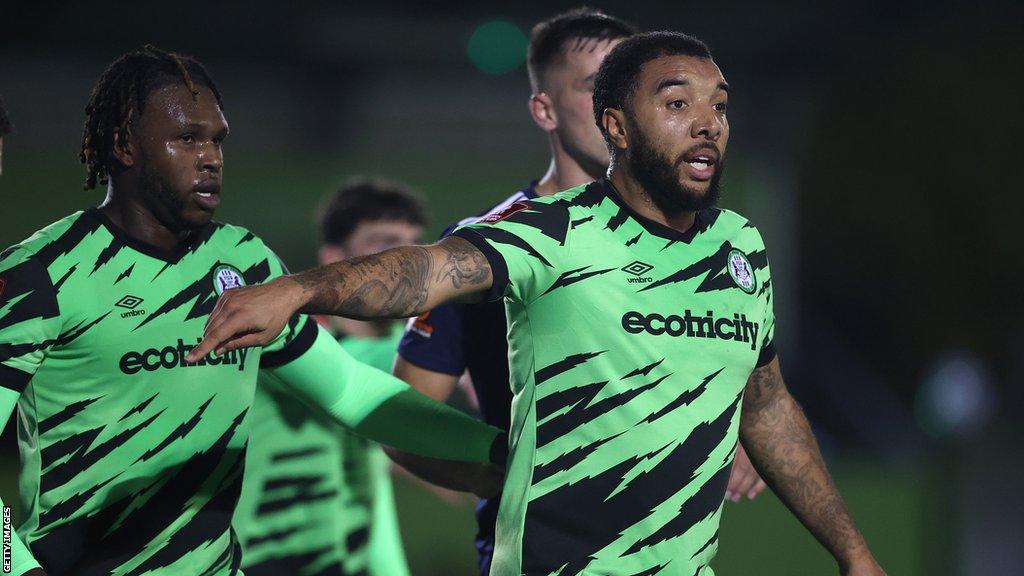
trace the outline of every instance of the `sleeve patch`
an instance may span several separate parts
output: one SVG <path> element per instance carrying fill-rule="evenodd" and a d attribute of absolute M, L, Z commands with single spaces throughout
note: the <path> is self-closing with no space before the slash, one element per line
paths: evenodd
<path fill-rule="evenodd" d="M 494 224 L 510 217 L 517 213 L 529 208 L 529 204 L 522 202 L 514 202 L 503 210 L 501 211 L 487 216 L 480 221 L 483 223 Z"/>
<path fill-rule="evenodd" d="M 413 319 L 409 325 L 408 330 L 412 331 L 425 338 L 430 338 L 435 328 L 428 322 L 432 311 L 427 311 Z"/>

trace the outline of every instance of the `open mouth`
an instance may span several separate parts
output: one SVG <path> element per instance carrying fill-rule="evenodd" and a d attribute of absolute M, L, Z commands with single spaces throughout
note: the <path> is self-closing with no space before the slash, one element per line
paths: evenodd
<path fill-rule="evenodd" d="M 220 192 L 221 186 L 219 181 L 207 180 L 194 187 L 193 193 L 197 203 L 203 208 L 209 210 L 215 209 L 220 203 Z"/>
<path fill-rule="evenodd" d="M 719 155 L 717 150 L 705 146 L 688 153 L 684 156 L 684 162 L 686 166 L 686 172 L 692 179 L 702 181 L 709 180 L 714 176 L 719 159 Z"/>

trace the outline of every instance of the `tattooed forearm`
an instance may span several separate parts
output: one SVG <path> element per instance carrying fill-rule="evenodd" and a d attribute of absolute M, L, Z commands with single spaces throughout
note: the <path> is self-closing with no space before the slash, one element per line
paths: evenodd
<path fill-rule="evenodd" d="M 777 359 L 770 364 L 755 370 L 747 383 L 741 420 L 740 434 L 749 457 L 764 479 L 778 496 L 818 540 L 828 549 L 841 565 L 848 565 L 855 559 L 869 552 L 830 476 L 808 423 L 800 407 L 789 394 L 782 379 Z"/>
<path fill-rule="evenodd" d="M 301 312 L 339 315 L 358 319 L 410 317 L 438 304 L 468 292 L 487 290 L 491 274 L 486 258 L 468 242 L 458 238 L 451 238 L 432 246 L 406 246 L 317 268 L 292 276 L 306 295 L 306 304 L 301 308 Z"/>

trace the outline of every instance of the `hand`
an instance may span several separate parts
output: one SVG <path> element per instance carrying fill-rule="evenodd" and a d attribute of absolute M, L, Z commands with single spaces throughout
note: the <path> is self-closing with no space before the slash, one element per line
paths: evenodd
<path fill-rule="evenodd" d="M 241 348 L 265 345 L 279 335 L 289 320 L 301 305 L 302 289 L 295 281 L 285 276 L 262 285 L 232 289 L 221 295 L 207 322 L 203 340 L 187 355 L 186 360 L 192 364 L 213 351 L 218 355 Z"/>
<path fill-rule="evenodd" d="M 503 487 L 505 476 L 504 470 L 498 467 L 491 465 L 483 465 L 479 467 L 479 472 L 472 482 L 472 492 L 480 498 L 485 499 L 493 498 L 501 494 Z"/>
<path fill-rule="evenodd" d="M 742 444 L 737 444 L 737 450 L 725 497 L 734 502 L 739 502 L 744 495 L 749 499 L 753 499 L 765 489 L 766 485 L 753 466 Z"/>

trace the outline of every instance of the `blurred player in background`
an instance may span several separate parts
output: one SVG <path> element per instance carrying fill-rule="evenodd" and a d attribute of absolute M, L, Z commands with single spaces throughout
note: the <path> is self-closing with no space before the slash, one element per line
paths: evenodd
<path fill-rule="evenodd" d="M 534 122 L 547 133 L 552 157 L 546 174 L 478 217 L 465 219 L 459 224 L 466 224 L 499 212 L 518 201 L 547 196 L 603 177 L 608 168 L 609 151 L 594 119 L 592 99 L 595 77 L 604 56 L 624 39 L 636 33 L 636 29 L 626 22 L 593 9 L 578 8 L 538 23 L 532 31 L 527 60 L 532 93 L 528 105 Z M 448 399 L 462 373 L 468 370 L 484 421 L 508 431 L 512 397 L 510 390 L 505 308 L 501 302 L 477 304 L 445 304 L 414 319 L 402 340 L 393 373 L 429 396 L 441 400 Z M 481 499 L 477 508 L 479 530 L 476 541 L 481 572 L 487 575 L 494 544 L 494 530 L 499 498 Z M 425 479 L 459 489 L 458 476 L 466 466 L 429 462 L 422 458 L 392 453 L 396 460 Z M 729 498 L 754 497 L 765 487 L 740 446 L 728 491 Z"/>
<path fill-rule="evenodd" d="M 86 189 L 107 185 L 103 204 L 67 216 L 0 254 L 0 430 L 17 406 L 21 455 L 20 498 L 26 518 L 12 538 L 12 575 L 42 568 L 50 575 L 237 575 L 242 555 L 230 522 L 239 496 L 258 370 L 267 372 L 341 423 L 368 437 L 433 456 L 484 462 L 500 458 L 506 445 L 499 431 L 425 397 L 388 374 L 355 361 L 325 330 L 298 314 L 265 346 L 187 360 L 220 293 L 282 275 L 283 265 L 258 237 L 243 228 L 211 221 L 220 201 L 224 162 L 222 144 L 228 132 L 220 94 L 208 72 L 197 60 L 150 47 L 120 56 L 99 78 L 87 106 L 81 157 L 87 168 Z"/>
<path fill-rule="evenodd" d="M 272 377 L 262 377 L 257 387 L 242 495 L 233 522 L 245 552 L 243 567 L 247 576 L 336 574 L 340 575 L 401 576 L 409 574 L 398 528 L 389 470 L 390 462 L 378 445 L 349 432 L 324 415 L 312 411 Z M 316 218 L 320 237 L 319 264 L 327 264 L 419 242 L 427 220 L 418 195 L 398 183 L 381 180 L 358 180 L 341 187 L 323 203 Z M 385 371 L 392 369 L 402 323 L 389 320 L 367 322 L 328 316 L 330 332 L 355 359 Z"/>

